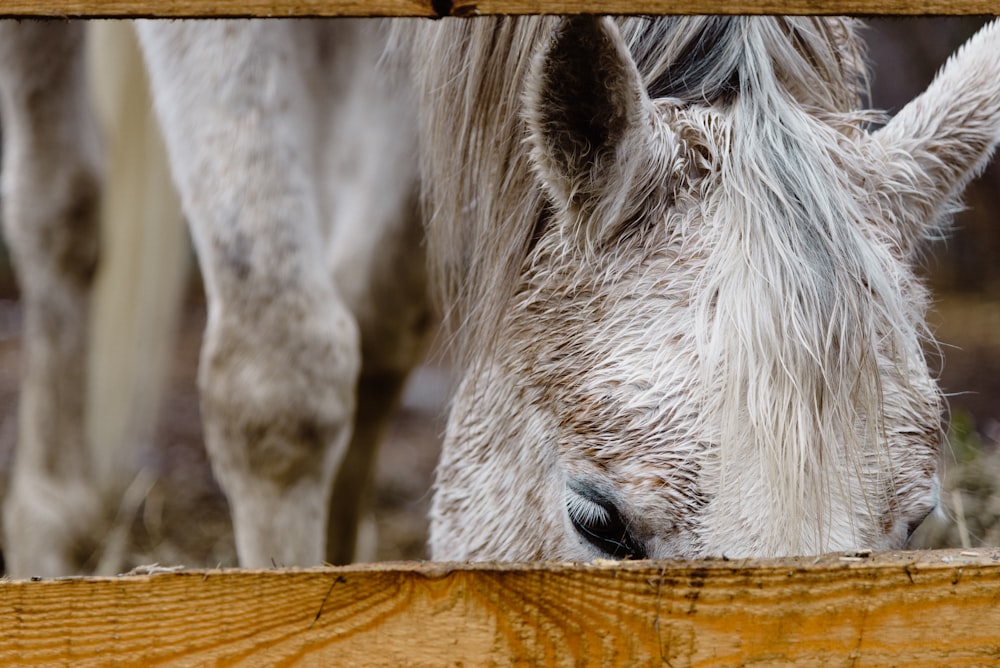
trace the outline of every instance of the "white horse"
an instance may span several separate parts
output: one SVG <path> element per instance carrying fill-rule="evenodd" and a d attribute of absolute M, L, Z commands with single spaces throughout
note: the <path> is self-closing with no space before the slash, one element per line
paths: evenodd
<path fill-rule="evenodd" d="M 421 229 L 417 215 L 415 132 L 406 78 L 378 63 L 385 50 L 387 27 L 381 22 L 139 21 L 138 31 L 171 164 L 204 276 L 209 311 L 199 379 L 207 443 L 214 470 L 231 504 L 239 561 L 249 567 L 351 560 L 358 505 L 367 494 L 375 442 L 410 367 L 417 361 L 429 323 Z M 95 485 L 83 426 L 87 321 L 92 281 L 98 258 L 96 220 L 100 204 L 101 156 L 83 77 L 84 26 L 78 22 L 0 22 L 0 92 L 4 125 L 4 226 L 21 286 L 25 315 L 25 354 L 19 442 L 4 514 L 7 569 L 13 575 L 72 573 L 86 567 L 96 539 L 101 538 L 109 501 Z"/>
<path fill-rule="evenodd" d="M 453 403 L 432 506 L 431 545 L 434 559 L 581 560 L 597 557 L 768 556 L 862 548 L 897 549 L 937 502 L 942 400 L 923 356 L 927 294 L 912 270 L 922 240 L 933 235 L 1000 138 L 1000 23 L 985 27 L 946 65 L 932 85 L 881 129 L 869 130 L 880 115 L 858 109 L 865 76 L 862 46 L 852 19 L 775 17 L 612 19 L 581 17 L 449 21 L 424 29 L 416 40 L 423 104 L 421 169 L 431 209 L 428 252 L 459 343 L 463 379 Z"/>
<path fill-rule="evenodd" d="M 935 504 L 941 401 L 922 356 L 924 292 L 910 269 L 918 242 L 948 211 L 961 187 L 993 149 L 1000 125 L 999 29 L 993 26 L 974 39 L 929 90 L 882 130 L 866 131 L 873 114 L 857 112 L 863 61 L 852 21 L 762 18 L 627 20 L 577 18 L 400 23 L 422 97 L 420 122 L 430 258 L 457 340 L 464 378 L 454 402 L 433 506 L 432 553 L 438 559 L 508 559 L 781 554 L 898 545 Z M 334 478 L 362 480 L 378 425 L 418 351 L 427 324 L 419 225 L 415 224 L 415 112 L 406 77 L 377 64 L 390 39 L 378 22 L 141 22 L 138 30 L 172 167 L 205 278 L 210 313 L 200 376 L 206 437 L 214 469 L 231 503 L 240 562 L 249 566 L 319 563 L 327 534 L 340 535 L 354 509 L 332 489 Z M 0 79 L 5 127 L 5 224 L 24 292 L 27 352 L 21 440 L 5 514 L 6 550 L 13 574 L 72 572 L 100 514 L 83 455 L 81 333 L 96 256 L 93 223 L 100 165 L 79 73 L 80 25 L 23 23 L 0 26 Z M 360 453 L 360 473 L 342 473 L 348 450 Z"/>

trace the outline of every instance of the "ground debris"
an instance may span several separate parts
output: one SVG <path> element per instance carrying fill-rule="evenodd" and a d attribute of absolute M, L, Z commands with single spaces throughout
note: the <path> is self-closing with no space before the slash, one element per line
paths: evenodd
<path fill-rule="evenodd" d="M 184 570 L 185 566 L 181 565 L 169 566 L 162 566 L 156 562 L 155 564 L 139 565 L 133 568 L 129 572 L 118 574 L 121 576 L 153 575 L 168 573 L 176 573 Z"/>

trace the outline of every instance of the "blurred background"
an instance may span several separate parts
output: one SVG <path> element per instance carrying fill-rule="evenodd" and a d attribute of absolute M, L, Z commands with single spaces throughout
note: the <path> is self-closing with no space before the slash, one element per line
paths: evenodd
<path fill-rule="evenodd" d="M 929 318 L 942 346 L 928 353 L 950 403 L 950 429 L 941 506 L 912 540 L 915 547 L 947 547 L 1000 545 L 1000 240 L 1000 167 L 996 160 L 966 193 L 967 210 L 958 215 L 948 238 L 929 248 L 924 265 L 936 304 Z M 170 346 L 164 394 L 155 401 L 163 407 L 156 428 L 147 431 L 129 457 L 140 474 L 133 480 L 131 500 L 124 503 L 115 522 L 124 566 L 155 563 L 193 567 L 234 566 L 235 555 L 226 502 L 212 477 L 204 451 L 195 378 L 206 303 L 196 271 L 190 271 L 181 282 L 182 313 L 175 341 Z M 445 360 L 433 351 L 429 362 L 414 372 L 393 425 L 381 449 L 376 477 L 374 520 L 377 560 L 426 559 L 427 515 L 431 486 L 452 378 Z M 902 18 L 872 20 L 867 34 L 873 66 L 872 106 L 896 112 L 928 84 L 950 53 L 984 23 L 984 18 Z M 0 494 L 4 491 L 16 436 L 22 317 L 16 287 L 5 252 L 0 248 Z"/>

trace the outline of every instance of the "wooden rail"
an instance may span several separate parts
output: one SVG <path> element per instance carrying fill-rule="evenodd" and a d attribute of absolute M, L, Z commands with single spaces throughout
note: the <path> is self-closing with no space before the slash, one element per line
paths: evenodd
<path fill-rule="evenodd" d="M 137 17 L 211 17 L 398 16 L 430 17 L 502 14 L 564 14 L 587 13 L 626 14 L 799 14 L 924 15 L 994 14 L 1000 11 L 997 0 L 4 0 L 0 5 L 0 16 Z"/>
<path fill-rule="evenodd" d="M 336 665 L 352 666 L 609 665 L 717 666 L 746 665 L 982 666 L 1000 664 L 1000 550 L 977 550 L 753 561 L 645 562 L 574 565 L 543 564 L 519 565 L 389 564 L 324 569 L 263 571 L 219 570 L 131 576 L 0 582 L 0 665 L 216 665 L 235 666 Z"/>

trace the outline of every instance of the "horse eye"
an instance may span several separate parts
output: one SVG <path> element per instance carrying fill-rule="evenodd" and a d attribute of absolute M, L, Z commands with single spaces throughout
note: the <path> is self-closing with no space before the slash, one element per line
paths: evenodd
<path fill-rule="evenodd" d="M 643 546 L 629 531 L 627 523 L 617 508 L 611 501 L 588 486 L 572 481 L 566 496 L 567 510 L 573 526 L 582 537 L 598 549 L 615 559 L 646 559 L 646 552 Z"/>

